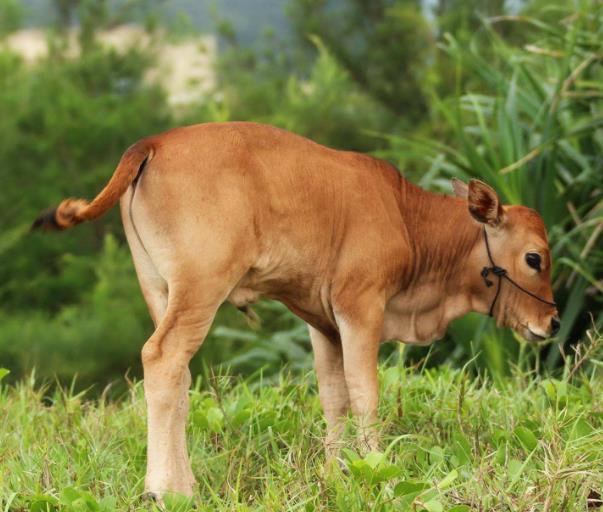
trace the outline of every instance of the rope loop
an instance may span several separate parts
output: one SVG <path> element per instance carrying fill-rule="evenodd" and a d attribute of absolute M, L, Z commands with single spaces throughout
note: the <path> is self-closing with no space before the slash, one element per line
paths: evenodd
<path fill-rule="evenodd" d="M 482 276 L 487 287 L 491 287 L 494 283 L 488 279 L 488 275 L 491 273 L 500 278 L 506 277 L 507 272 L 504 268 L 494 265 L 490 267 L 484 266 L 481 272 L 481 276 Z"/>

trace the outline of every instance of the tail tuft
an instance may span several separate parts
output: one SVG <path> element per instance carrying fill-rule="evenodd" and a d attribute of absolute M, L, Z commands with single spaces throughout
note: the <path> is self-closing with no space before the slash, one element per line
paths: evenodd
<path fill-rule="evenodd" d="M 66 199 L 56 208 L 47 210 L 41 213 L 31 226 L 32 230 L 54 231 L 67 229 L 86 220 L 82 214 L 89 204 L 86 200 L 80 199 Z"/>
<path fill-rule="evenodd" d="M 37 230 L 50 231 L 60 230 L 60 228 L 56 221 L 55 217 L 56 213 L 56 208 L 51 208 L 42 212 L 34 221 L 31 226 L 31 231 Z"/>
<path fill-rule="evenodd" d="M 90 202 L 83 199 L 65 199 L 56 209 L 44 211 L 34 222 L 31 229 L 41 229 L 47 231 L 65 230 L 77 224 L 98 218 L 115 205 L 131 184 L 136 182 L 144 168 L 145 164 L 149 162 L 154 152 L 150 139 L 143 139 L 126 150 L 110 180 L 99 194 Z"/>

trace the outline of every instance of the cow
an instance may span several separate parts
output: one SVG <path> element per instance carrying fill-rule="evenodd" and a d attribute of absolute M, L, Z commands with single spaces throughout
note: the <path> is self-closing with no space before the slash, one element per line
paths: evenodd
<path fill-rule="evenodd" d="M 394 166 L 382 160 L 354 152 L 334 150 L 279 128 L 248 122 L 226 122 L 177 128 L 136 142 L 124 154 L 107 185 L 92 201 L 67 199 L 35 220 L 33 228 L 62 230 L 99 217 L 119 201 L 122 220 L 140 285 L 156 329 L 141 350 L 148 421 L 146 492 L 160 500 L 167 491 L 192 496 L 195 483 L 186 448 L 185 427 L 191 378 L 188 363 L 201 345 L 221 304 L 227 300 L 243 310 L 263 296 L 281 301 L 308 326 L 327 429 L 324 441 L 327 461 L 337 457 L 345 418 L 350 407 L 356 419 L 359 440 L 366 450 L 377 450 L 378 350 L 381 342 L 393 339 L 422 346 L 442 337 L 450 321 L 471 311 L 492 315 L 499 326 L 510 327 L 528 341 L 554 336 L 561 327 L 551 289 L 551 259 L 544 222 L 536 212 L 524 206 L 502 204 L 494 189 L 479 180 L 454 181 L 455 197 L 428 192 L 406 180 Z"/>

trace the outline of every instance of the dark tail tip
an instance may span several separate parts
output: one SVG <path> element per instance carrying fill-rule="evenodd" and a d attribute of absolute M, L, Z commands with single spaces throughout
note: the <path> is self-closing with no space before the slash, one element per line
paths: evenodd
<path fill-rule="evenodd" d="M 41 213 L 34 221 L 31 226 L 30 231 L 42 230 L 45 231 L 53 231 L 62 230 L 56 220 L 56 208 L 51 208 Z"/>

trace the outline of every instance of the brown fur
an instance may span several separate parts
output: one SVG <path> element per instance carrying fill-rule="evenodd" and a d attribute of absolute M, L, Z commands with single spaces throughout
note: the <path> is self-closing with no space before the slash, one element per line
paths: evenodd
<path fill-rule="evenodd" d="M 495 291 L 484 285 L 479 270 L 489 264 L 481 235 L 485 225 L 497 265 L 504 266 L 521 285 L 550 301 L 550 258 L 544 225 L 538 215 L 524 207 L 502 206 L 494 190 L 482 182 L 456 183 L 457 198 L 428 193 L 404 179 L 392 165 L 369 156 L 330 149 L 285 131 L 253 123 L 215 123 L 176 129 L 137 143 L 126 152 L 110 182 L 90 204 L 82 200 L 65 200 L 53 215 L 37 221 L 40 227 L 55 225 L 62 229 L 99 216 L 121 198 L 122 218 L 145 299 L 157 328 L 142 350 L 148 411 L 148 444 L 147 489 L 159 495 L 167 491 L 192 492 L 194 480 L 186 450 L 184 430 L 187 411 L 188 363 L 201 344 L 221 303 L 227 300 L 244 309 L 262 296 L 280 300 L 309 324 L 322 402 L 328 422 L 327 454 L 336 455 L 342 419 L 350 406 L 358 419 L 360 439 L 369 448 L 376 448 L 377 354 L 380 341 L 391 338 L 424 345 L 443 335 L 450 321 L 470 311 L 487 312 Z M 556 310 L 504 285 L 494 313 L 499 324 L 511 327 L 530 339 L 549 335 Z M 543 270 L 539 274 L 525 264 L 525 251 L 538 251 L 543 256 Z M 135 186 L 131 186 L 144 161 L 146 165 Z"/>

